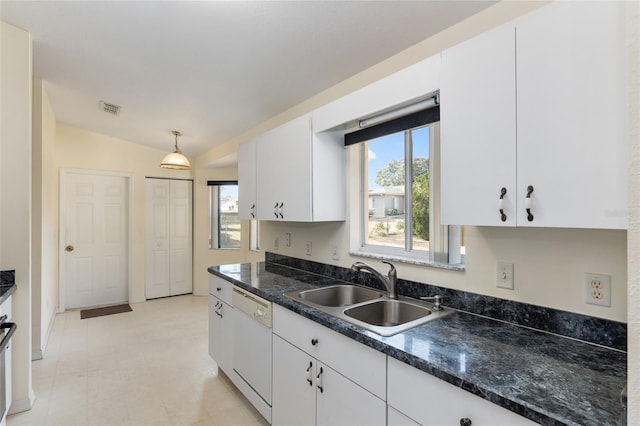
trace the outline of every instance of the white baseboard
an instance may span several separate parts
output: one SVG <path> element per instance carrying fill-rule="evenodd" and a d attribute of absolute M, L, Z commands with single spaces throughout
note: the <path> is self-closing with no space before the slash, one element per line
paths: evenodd
<path fill-rule="evenodd" d="M 32 388 L 29 393 L 29 397 L 21 400 L 13 400 L 7 414 L 13 414 L 31 410 L 35 401 L 35 394 Z"/>
<path fill-rule="evenodd" d="M 32 361 L 39 360 L 43 359 L 51 332 L 52 330 L 56 315 L 58 311 L 57 308 L 53 309 L 47 325 L 47 330 L 44 336 L 44 340 L 41 343 L 41 348 L 33 348 L 32 353 Z"/>

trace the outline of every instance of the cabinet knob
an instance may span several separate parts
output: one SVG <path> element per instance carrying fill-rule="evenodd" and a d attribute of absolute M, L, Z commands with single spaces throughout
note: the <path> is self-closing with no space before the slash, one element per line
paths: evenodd
<path fill-rule="evenodd" d="M 527 192 L 525 202 L 525 206 L 527 214 L 527 221 L 532 222 L 534 218 L 533 214 L 531 212 L 532 204 L 532 200 L 531 195 L 534 190 L 533 186 L 529 185 L 527 188 Z"/>
<path fill-rule="evenodd" d="M 468 418 L 461 418 L 460 421 L 460 426 L 472 426 L 472 421 Z"/>
<path fill-rule="evenodd" d="M 312 339 L 311 340 L 311 344 L 314 346 L 318 344 L 318 339 L 314 338 Z"/>
<path fill-rule="evenodd" d="M 216 289 L 219 293 L 222 289 L 221 287 L 217 287 Z"/>
<path fill-rule="evenodd" d="M 504 203 L 505 205 L 504 197 L 507 192 L 507 188 L 503 187 L 502 186 L 498 205 L 499 209 L 499 212 L 501 216 L 501 220 L 502 222 L 506 222 L 507 218 L 506 214 L 504 212 Z"/>

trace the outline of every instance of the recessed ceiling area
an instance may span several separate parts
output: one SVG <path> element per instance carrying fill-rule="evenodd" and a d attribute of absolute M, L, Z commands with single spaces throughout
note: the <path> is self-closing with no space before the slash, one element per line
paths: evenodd
<path fill-rule="evenodd" d="M 164 150 L 172 146 L 171 130 L 181 130 L 180 147 L 187 157 L 198 156 L 324 90 L 492 5 L 494 1 L 4 1 L 0 5 L 1 20 L 32 33 L 35 77 L 44 81 L 57 121 L 95 132 Z M 104 112 L 101 102 L 121 106 L 117 115 Z"/>

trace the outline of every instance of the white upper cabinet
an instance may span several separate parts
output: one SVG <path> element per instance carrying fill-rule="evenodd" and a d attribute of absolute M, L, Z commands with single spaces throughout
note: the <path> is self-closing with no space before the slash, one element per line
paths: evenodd
<path fill-rule="evenodd" d="M 541 8 L 523 17 L 443 52 L 441 84 L 442 172 L 442 223 L 473 225 L 558 227 L 601 228 L 623 229 L 627 227 L 626 167 L 626 59 L 624 2 L 556 2 Z M 500 202 L 502 187 L 507 192 Z"/>
<path fill-rule="evenodd" d="M 253 139 L 240 145 L 238 151 L 238 206 L 239 216 L 241 219 L 250 220 L 257 219 L 257 175 L 256 171 L 257 161 L 257 149 L 258 139 Z"/>
<path fill-rule="evenodd" d="M 338 221 L 345 220 L 345 155 L 342 137 L 335 133 L 326 132 L 314 135 L 311 126 L 311 115 L 309 114 L 295 119 L 262 135 L 257 144 L 257 219 L 301 222 L 322 221 Z"/>
<path fill-rule="evenodd" d="M 624 2 L 556 2 L 517 21 L 518 141 L 518 192 L 523 193 L 529 185 L 534 187 L 531 210 L 535 219 L 530 223 L 526 218 L 526 212 L 521 209 L 518 214 L 518 225 L 596 228 L 627 228 L 626 148 L 627 133 L 625 6 Z"/>
<path fill-rule="evenodd" d="M 442 56 L 441 95 L 441 191 L 442 222 L 452 224 L 487 225 L 516 225 L 516 98 L 515 63 L 515 28 L 512 24 L 499 27 L 443 52 Z M 503 198 L 505 219 L 503 223 L 498 207 L 502 187 L 507 191 Z"/>

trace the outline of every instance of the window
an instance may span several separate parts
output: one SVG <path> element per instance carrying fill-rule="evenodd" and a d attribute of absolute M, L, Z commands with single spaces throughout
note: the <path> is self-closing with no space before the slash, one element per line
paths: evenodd
<path fill-rule="evenodd" d="M 241 224 L 238 212 L 238 190 L 237 181 L 209 181 L 208 183 L 210 190 L 210 222 L 209 247 L 213 249 L 239 249 L 241 237 Z"/>
<path fill-rule="evenodd" d="M 361 207 L 360 246 L 356 254 L 393 260 L 408 260 L 421 263 L 442 263 L 457 264 L 462 263 L 463 248 L 461 247 L 462 227 L 439 225 L 439 107 L 424 111 L 401 117 L 374 127 L 354 132 L 363 134 L 352 138 L 347 135 L 344 142 L 348 145 L 356 143 L 360 150 L 361 180 Z M 411 116 L 420 115 L 418 119 Z"/>

